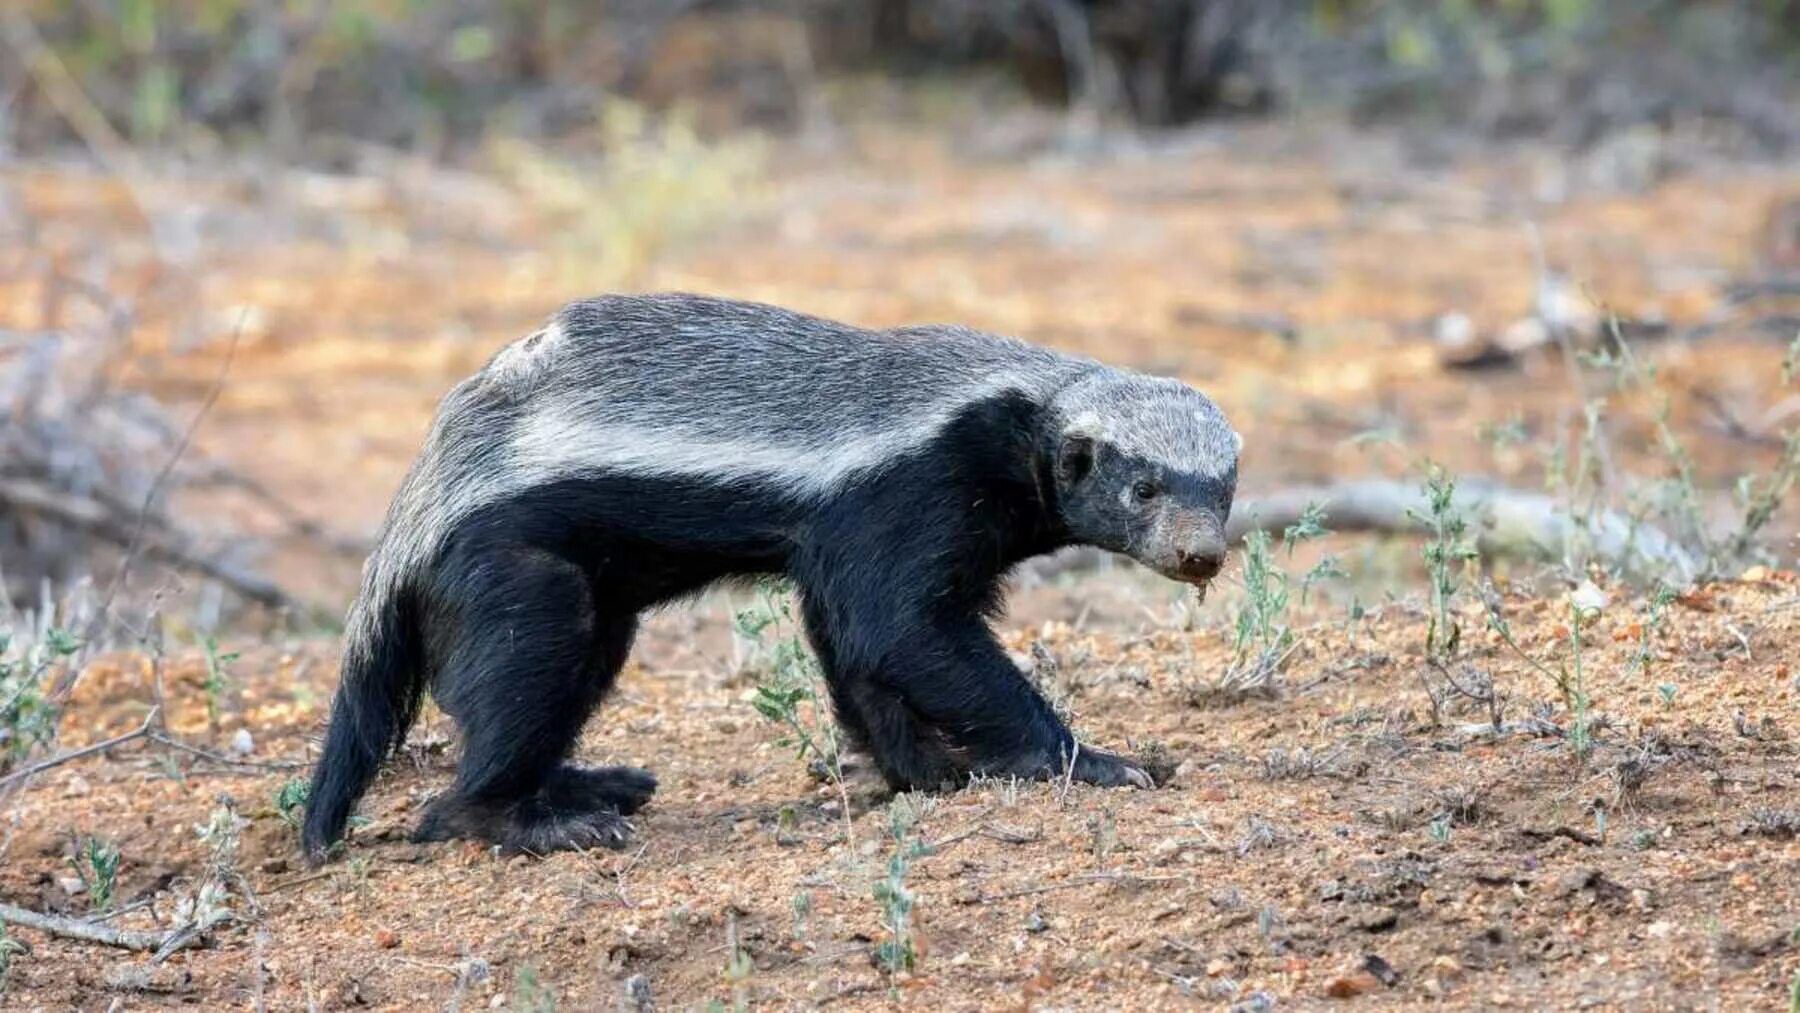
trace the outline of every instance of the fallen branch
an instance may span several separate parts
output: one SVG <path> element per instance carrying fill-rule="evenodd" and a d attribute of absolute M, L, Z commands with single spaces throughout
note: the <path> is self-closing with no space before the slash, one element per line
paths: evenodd
<path fill-rule="evenodd" d="M 307 768 L 312 765 L 304 761 L 263 761 L 232 757 L 186 743 L 160 730 L 151 730 L 148 735 L 151 740 L 166 747 L 222 765 L 246 767 L 265 770 L 289 770 Z"/>
<path fill-rule="evenodd" d="M 236 917 L 232 912 L 224 910 L 212 912 L 204 918 L 164 931 L 118 929 L 96 922 L 38 912 L 0 902 L 0 925 L 18 925 L 50 935 L 140 952 L 152 952 L 151 964 L 161 963 L 176 952 L 200 940 L 215 927 Z"/>
<path fill-rule="evenodd" d="M 1633 576 L 1673 578 L 1686 585 L 1698 576 L 1700 568 L 1690 553 L 1663 532 L 1615 511 L 1599 511 L 1584 524 L 1566 506 L 1549 496 L 1507 488 L 1487 481 L 1462 479 L 1456 486 L 1454 508 L 1472 523 L 1478 552 L 1490 557 L 1557 558 L 1578 535 L 1587 537 L 1597 558 Z M 1374 479 L 1281 490 L 1246 502 L 1234 510 L 1226 531 L 1233 543 L 1258 526 L 1273 531 L 1297 523 L 1310 505 L 1316 505 L 1325 514 L 1327 526 L 1334 532 L 1416 533 L 1423 529 L 1416 517 L 1429 512 L 1424 489 L 1401 481 Z"/>
<path fill-rule="evenodd" d="M 119 929 L 100 923 L 62 916 L 46 914 L 0 902 L 0 923 L 25 927 L 50 935 L 141 952 L 156 952 L 166 944 L 173 932 Z"/>
<path fill-rule="evenodd" d="M 62 492 L 29 480 L 0 481 L 0 513 L 11 511 L 30 514 L 71 527 L 129 550 L 136 540 L 136 550 L 169 565 L 214 579 L 245 598 L 272 608 L 304 612 L 309 609 L 277 584 L 218 559 L 208 557 L 187 546 L 174 533 L 161 530 L 139 533 L 136 521 L 124 518 L 96 499 Z"/>
<path fill-rule="evenodd" d="M 0 778 L 0 788 L 28 779 L 46 771 L 81 758 L 101 752 L 138 739 L 150 736 L 153 724 L 159 714 L 154 708 L 142 724 L 135 730 L 95 743 L 50 757 L 8 774 Z"/>
<path fill-rule="evenodd" d="M 1558 559 L 1578 536 L 1586 538 L 1596 558 L 1635 578 L 1659 578 L 1686 585 L 1698 577 L 1701 567 L 1692 554 L 1664 532 L 1615 511 L 1600 511 L 1584 519 L 1550 496 L 1503 487 L 1487 480 L 1461 478 L 1455 490 L 1455 508 L 1468 520 L 1476 538 L 1476 549 L 1486 558 Z M 1429 512 L 1424 490 L 1416 485 L 1396 480 L 1369 479 L 1314 486 L 1293 487 L 1246 499 L 1234 507 L 1225 534 L 1234 545 L 1257 527 L 1276 532 L 1299 521 L 1309 506 L 1317 506 L 1325 514 L 1325 525 L 1335 533 L 1421 534 L 1424 530 L 1415 515 Z M 1021 574 L 1041 580 L 1065 573 L 1106 568 L 1116 557 L 1097 549 L 1075 548 L 1032 563 Z"/>

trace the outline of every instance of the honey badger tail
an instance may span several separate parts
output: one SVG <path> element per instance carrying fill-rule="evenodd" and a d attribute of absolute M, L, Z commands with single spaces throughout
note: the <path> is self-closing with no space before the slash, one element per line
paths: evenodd
<path fill-rule="evenodd" d="M 417 713 L 423 688 L 414 628 L 404 594 L 366 595 L 357 603 L 346 638 L 340 684 L 334 699 L 323 751 L 314 769 L 302 838 L 307 860 L 318 865 L 341 839 L 354 806 L 370 784 L 384 759 L 404 738 Z"/>

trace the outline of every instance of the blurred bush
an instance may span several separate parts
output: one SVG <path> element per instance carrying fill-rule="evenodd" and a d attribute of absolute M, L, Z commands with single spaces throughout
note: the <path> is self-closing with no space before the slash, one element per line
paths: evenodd
<path fill-rule="evenodd" d="M 1340 107 L 1359 115 L 1433 116 L 1495 130 L 1553 130 L 1575 138 L 1620 125 L 1702 116 L 1739 123 L 1758 143 L 1788 144 L 1794 135 L 1794 63 L 1800 48 L 1800 0 L 956 0 L 444 0 L 10 0 L 0 18 L 7 46 L 0 64 L 0 129 L 15 148 L 32 149 L 68 139 L 71 100 L 84 103 L 121 137 L 145 144 L 250 138 L 292 150 L 305 138 L 349 138 L 434 150 L 502 128 L 544 137 L 596 125 L 601 96 L 620 95 L 656 105 L 693 100 L 720 116 L 772 126 L 797 124 L 823 75 L 871 72 L 908 75 L 999 69 L 1045 100 L 1085 106 L 1155 125 L 1286 105 Z"/>

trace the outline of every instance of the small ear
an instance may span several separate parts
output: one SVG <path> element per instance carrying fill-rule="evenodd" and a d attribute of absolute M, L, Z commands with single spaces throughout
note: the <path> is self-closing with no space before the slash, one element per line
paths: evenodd
<path fill-rule="evenodd" d="M 1092 437 L 1081 433 L 1071 433 L 1064 436 L 1057 452 L 1056 469 L 1058 477 L 1066 484 L 1075 484 L 1087 476 L 1092 469 L 1094 452 Z"/>
<path fill-rule="evenodd" d="M 1233 429 L 1232 435 L 1234 446 L 1234 454 L 1241 454 L 1244 443 L 1242 435 Z"/>

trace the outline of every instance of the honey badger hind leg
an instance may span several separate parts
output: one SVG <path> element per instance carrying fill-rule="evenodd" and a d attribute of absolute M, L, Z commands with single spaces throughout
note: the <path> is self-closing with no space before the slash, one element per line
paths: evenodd
<path fill-rule="evenodd" d="M 587 718 L 609 688 L 628 651 L 636 626 L 635 614 L 598 610 L 588 573 L 574 563 L 535 547 L 476 537 L 459 540 L 434 569 L 426 635 L 435 662 L 434 697 L 462 730 L 463 749 L 455 783 L 426 809 L 413 840 L 478 839 L 511 851 L 534 853 L 625 846 L 632 829 L 622 810 L 641 806 L 654 788 L 654 778 L 633 768 L 582 769 L 565 763 Z"/>

